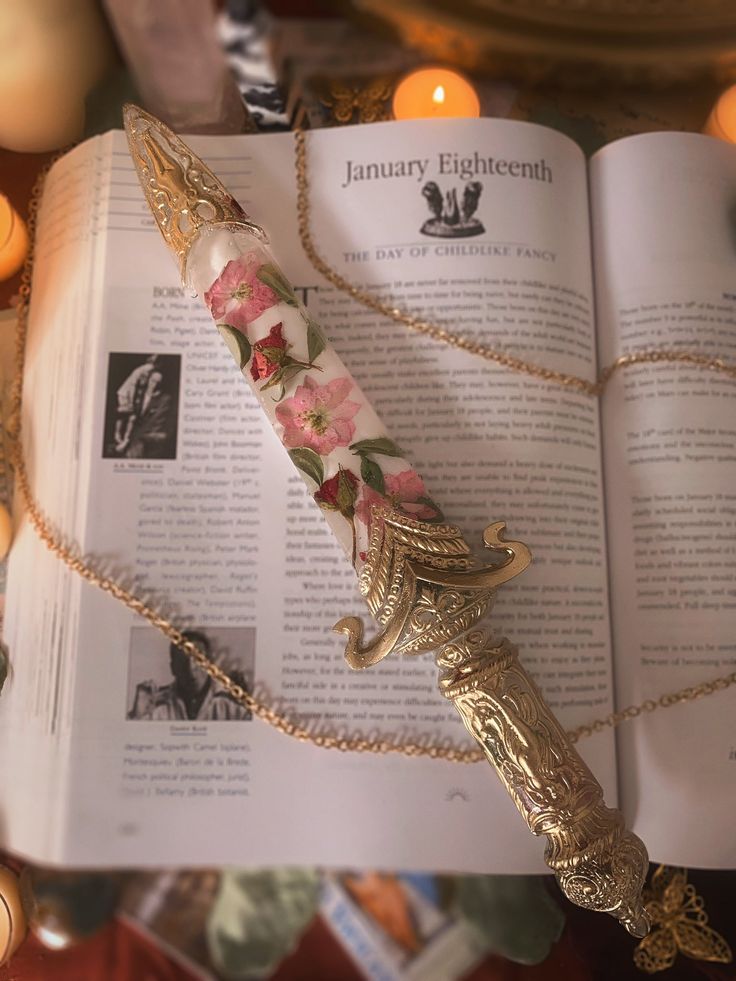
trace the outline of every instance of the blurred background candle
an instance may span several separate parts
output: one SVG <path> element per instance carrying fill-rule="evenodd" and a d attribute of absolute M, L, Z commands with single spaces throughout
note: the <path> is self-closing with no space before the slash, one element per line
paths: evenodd
<path fill-rule="evenodd" d="M 736 142 L 736 85 L 725 91 L 720 97 L 713 108 L 704 128 L 705 133 L 729 142 Z"/>
<path fill-rule="evenodd" d="M 395 119 L 478 117 L 480 113 L 480 104 L 478 96 L 471 83 L 461 75 L 448 69 L 430 67 L 412 72 L 398 82 L 393 99 L 393 114 Z"/>
<path fill-rule="evenodd" d="M 0 280 L 8 279 L 16 273 L 24 261 L 28 248 L 28 237 L 25 225 L 6 197 L 0 194 Z"/>
<path fill-rule="evenodd" d="M 16 875 L 8 868 L 0 865 L 0 966 L 4 965 L 17 949 L 25 936 L 27 928 L 25 911 L 23 907 L 20 888 Z"/>
<path fill-rule="evenodd" d="M 17 152 L 43 152 L 63 147 L 81 138 L 85 119 L 85 97 L 115 62 L 113 43 L 97 0 L 0 0 L 0 147 Z"/>

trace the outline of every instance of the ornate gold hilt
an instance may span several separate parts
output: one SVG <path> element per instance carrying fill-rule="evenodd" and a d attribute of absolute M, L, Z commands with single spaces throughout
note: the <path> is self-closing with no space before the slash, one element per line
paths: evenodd
<path fill-rule="evenodd" d="M 334 629 L 349 636 L 345 657 L 354 670 L 368 667 L 391 653 L 410 654 L 437 651 L 440 691 L 455 705 L 469 733 L 477 740 L 533 833 L 547 836 L 545 858 L 567 898 L 583 908 L 611 913 L 635 936 L 644 936 L 650 927 L 640 897 L 648 865 L 647 851 L 639 838 L 625 828 L 622 813 L 605 805 L 602 788 L 567 737 L 537 687 L 519 662 L 516 648 L 503 638 L 496 643 L 478 623 L 491 608 L 497 587 L 523 571 L 532 560 L 525 544 L 503 540 L 504 523 L 491 524 L 484 532 L 485 546 L 504 558 L 499 564 L 475 569 L 469 546 L 456 526 L 417 521 L 390 509 L 374 508 L 369 553 L 360 577 L 360 590 L 383 630 L 364 646 L 362 620 L 351 616 L 338 622 Z"/>

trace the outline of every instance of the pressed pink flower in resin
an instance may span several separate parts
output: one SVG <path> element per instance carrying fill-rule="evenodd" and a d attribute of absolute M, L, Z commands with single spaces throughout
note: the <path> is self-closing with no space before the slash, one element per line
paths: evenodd
<path fill-rule="evenodd" d="M 370 528 L 371 509 L 375 505 L 389 505 L 418 520 L 436 520 L 440 515 L 439 509 L 430 503 L 423 480 L 416 471 L 409 469 L 396 474 L 386 474 L 384 478 L 385 484 L 385 494 L 382 494 L 367 486 L 363 487 L 361 498 L 355 508 L 355 515 Z"/>
<path fill-rule="evenodd" d="M 256 319 L 266 310 L 275 305 L 279 301 L 276 293 L 258 278 L 258 272 L 263 264 L 255 253 L 246 253 L 236 259 L 229 261 L 218 278 L 204 294 L 204 299 L 216 321 L 224 322 L 245 332 L 248 324 Z"/>
<path fill-rule="evenodd" d="M 321 456 L 326 456 L 339 446 L 349 445 L 355 433 L 355 424 L 351 421 L 360 408 L 360 403 L 346 400 L 353 384 L 349 378 L 339 378 L 319 386 L 311 377 L 306 377 L 303 384 L 297 387 L 295 395 L 276 406 L 276 418 L 285 429 L 281 440 L 287 448 L 309 447 Z"/>
<path fill-rule="evenodd" d="M 355 507 L 355 515 L 361 521 L 370 529 L 371 525 L 371 510 L 374 505 L 383 506 L 392 504 L 387 497 L 364 484 L 362 488 L 362 493 L 360 499 Z"/>

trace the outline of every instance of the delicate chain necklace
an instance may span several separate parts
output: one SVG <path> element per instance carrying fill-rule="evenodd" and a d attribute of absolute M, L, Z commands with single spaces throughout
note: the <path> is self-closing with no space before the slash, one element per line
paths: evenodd
<path fill-rule="evenodd" d="M 635 365 L 662 362 L 684 363 L 724 373 L 736 380 L 736 365 L 719 358 L 710 358 L 698 353 L 676 349 L 648 349 L 622 355 L 601 371 L 596 381 L 592 382 L 578 376 L 554 370 L 507 354 L 469 339 L 440 325 L 413 315 L 367 291 L 351 283 L 331 266 L 318 252 L 313 242 L 310 225 L 309 183 L 306 153 L 306 137 L 303 130 L 295 130 L 295 155 L 297 190 L 298 229 L 302 248 L 315 269 L 337 289 L 369 308 L 415 332 L 439 342 L 475 355 L 503 367 L 595 397 L 600 396 L 611 378 L 618 370 Z"/>
<path fill-rule="evenodd" d="M 26 511 L 32 526 L 45 546 L 84 580 L 112 596 L 161 632 L 169 641 L 185 651 L 200 668 L 235 700 L 258 718 L 289 737 L 327 749 L 378 754 L 397 753 L 410 757 L 427 757 L 462 763 L 475 763 L 485 759 L 482 750 L 453 744 L 446 740 L 438 742 L 428 735 L 412 741 L 402 741 L 390 735 L 379 739 L 368 739 L 358 733 L 339 735 L 323 724 L 305 724 L 286 715 L 266 699 L 250 693 L 236 683 L 173 623 L 115 580 L 97 572 L 91 561 L 63 542 L 50 525 L 34 497 L 25 462 L 21 432 L 22 384 L 38 210 L 49 164 L 39 175 L 31 194 L 28 222 L 30 246 L 22 275 L 17 312 L 15 363 L 9 418 L 6 428 L 17 485 L 25 501 Z M 728 675 L 652 699 L 606 716 L 567 732 L 572 742 L 646 713 L 708 695 L 736 684 L 736 671 Z M 299 169 L 299 218 L 302 243 L 308 242 L 321 271 L 330 270 L 329 281 L 359 299 L 360 291 L 348 284 L 314 253 L 309 232 L 306 168 Z M 456 339 L 446 342 L 472 350 L 472 346 L 455 335 L 448 335 Z M 537 377 L 553 378 L 554 373 L 532 366 Z M 384 312 L 382 303 L 369 296 L 371 308 Z M 584 379 L 576 379 L 566 383 L 581 389 Z M 297 146 L 303 147 L 303 135 L 297 134 Z"/>

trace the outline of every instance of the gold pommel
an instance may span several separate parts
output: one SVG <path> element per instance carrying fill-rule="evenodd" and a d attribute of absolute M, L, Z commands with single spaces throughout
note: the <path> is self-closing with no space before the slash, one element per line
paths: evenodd
<path fill-rule="evenodd" d="M 177 257 L 183 282 L 188 253 L 204 225 L 223 224 L 244 228 L 262 240 L 266 238 L 262 229 L 252 221 L 219 180 L 171 129 L 136 105 L 128 103 L 123 108 L 123 118 L 131 156 L 148 205 L 168 246 Z"/>

